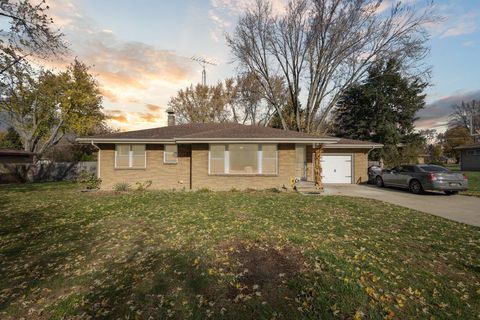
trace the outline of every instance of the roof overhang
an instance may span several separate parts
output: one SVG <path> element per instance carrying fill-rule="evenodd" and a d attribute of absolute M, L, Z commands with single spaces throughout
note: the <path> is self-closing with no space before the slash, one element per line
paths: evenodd
<path fill-rule="evenodd" d="M 143 143 L 154 144 L 175 143 L 175 141 L 171 139 L 141 139 L 125 138 L 121 139 L 107 138 L 91 138 L 85 137 L 87 138 L 78 138 L 77 137 L 76 142 L 88 144 L 93 143 L 113 143 L 117 144 L 128 143 Z"/>
<path fill-rule="evenodd" d="M 212 138 L 208 139 L 202 138 L 179 138 L 174 140 L 175 142 L 182 143 L 241 143 L 323 143 L 328 144 L 335 143 L 339 138 Z"/>
<path fill-rule="evenodd" d="M 324 148 L 330 149 L 333 148 L 345 148 L 364 149 L 373 149 L 382 148 L 383 146 L 383 144 L 340 144 L 336 143 L 338 144 L 330 144 L 325 146 Z"/>
<path fill-rule="evenodd" d="M 156 144 L 170 144 L 177 143 L 181 144 L 204 143 L 306 143 L 329 144 L 334 144 L 340 139 L 336 138 L 216 138 L 212 139 L 200 138 L 187 138 L 165 139 L 139 139 L 125 138 L 121 139 L 103 138 L 90 138 L 87 137 L 83 138 L 77 138 L 76 142 L 87 144 L 96 143 L 116 143 L 114 144 L 131 143 Z"/>
<path fill-rule="evenodd" d="M 35 155 L 37 153 L 22 151 L 0 151 L 0 156 L 17 156 L 30 157 Z"/>
<path fill-rule="evenodd" d="M 467 145 L 455 147 L 452 149 L 459 150 L 465 150 L 480 149 L 480 144 L 478 145 Z"/>

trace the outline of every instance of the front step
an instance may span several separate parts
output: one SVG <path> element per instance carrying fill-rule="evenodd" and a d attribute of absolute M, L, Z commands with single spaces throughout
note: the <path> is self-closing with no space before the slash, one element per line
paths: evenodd
<path fill-rule="evenodd" d="M 300 182 L 296 182 L 294 188 L 297 192 L 299 192 L 303 194 L 321 194 L 322 192 L 323 191 L 317 188 L 316 189 L 314 182 L 308 181 L 298 181 Z"/>

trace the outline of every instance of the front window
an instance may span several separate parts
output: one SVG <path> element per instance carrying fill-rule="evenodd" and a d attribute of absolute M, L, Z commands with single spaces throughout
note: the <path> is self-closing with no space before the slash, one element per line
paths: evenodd
<path fill-rule="evenodd" d="M 210 144 L 209 161 L 209 173 L 214 174 L 277 174 L 277 144 L 231 144 L 225 145 L 221 144 Z"/>
<path fill-rule="evenodd" d="M 115 168 L 146 168 L 146 152 L 145 145 L 134 145 L 120 144 L 116 145 L 115 158 Z"/>
<path fill-rule="evenodd" d="M 215 174 L 221 174 L 225 173 L 225 149 L 226 151 L 225 145 L 211 145 L 210 147 L 209 160 L 210 158 L 209 165 L 209 172 Z"/>
<path fill-rule="evenodd" d="M 255 144 L 232 144 L 228 146 L 229 158 L 229 173 L 234 174 L 250 174 L 259 173 L 258 168 L 258 156 L 259 146 Z"/>
<path fill-rule="evenodd" d="M 177 145 L 164 145 L 164 163 L 177 163 L 178 157 L 178 152 Z"/>

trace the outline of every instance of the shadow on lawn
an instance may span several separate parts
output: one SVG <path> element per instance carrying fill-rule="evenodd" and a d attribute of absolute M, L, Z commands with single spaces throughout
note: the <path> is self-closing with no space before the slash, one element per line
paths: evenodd
<path fill-rule="evenodd" d="M 85 252 L 92 238 L 93 233 L 75 223 L 58 225 L 58 216 L 46 214 L 46 210 L 38 209 L 9 215 L 5 218 L 0 227 L 0 234 L 3 239 L 0 252 L 0 269 L 3 277 L 0 283 L 0 312 L 9 309 L 14 301 L 19 304 L 24 302 L 24 295 L 41 296 L 40 288 L 59 279 L 68 283 L 69 265 L 76 254 Z"/>
<path fill-rule="evenodd" d="M 81 303 L 68 310 L 67 314 L 86 314 L 94 318 L 100 317 L 117 318 L 121 317 L 162 318 L 172 317 L 178 319 L 192 318 L 203 319 L 209 317 L 234 319 L 257 318 L 269 318 L 273 313 L 287 315 L 287 318 L 302 316 L 292 305 L 297 291 L 290 286 L 301 279 L 297 263 L 292 259 L 285 257 L 283 252 L 253 246 L 248 248 L 241 243 L 230 252 L 230 257 L 237 257 L 225 269 L 219 265 L 199 262 L 199 254 L 191 251 L 167 249 L 145 254 L 134 252 L 129 253 L 130 258 L 122 263 L 108 262 L 104 267 L 106 272 L 97 275 L 92 287 L 81 296 Z"/>
<path fill-rule="evenodd" d="M 72 316 L 88 316 L 94 318 L 150 318 L 192 318 L 203 319 L 207 317 L 236 319 L 269 317 L 273 314 L 282 314 L 288 318 L 301 316 L 295 305 L 295 299 L 304 280 L 300 269 L 303 259 L 300 253 L 293 248 L 278 248 L 258 243 L 233 242 L 224 244 L 213 250 L 221 257 L 221 262 L 211 258 L 202 251 L 186 247 L 171 248 L 161 243 L 150 243 L 142 235 L 147 227 L 128 220 L 117 224 L 94 224 L 95 216 L 64 220 L 62 212 L 51 208 L 12 213 L 0 228 L 0 233 L 5 241 L 1 244 L 0 317 L 15 319 L 21 317 L 43 319 L 60 318 Z M 125 241 L 122 232 L 136 236 Z M 105 229 L 105 225 L 111 226 L 111 230 Z"/>

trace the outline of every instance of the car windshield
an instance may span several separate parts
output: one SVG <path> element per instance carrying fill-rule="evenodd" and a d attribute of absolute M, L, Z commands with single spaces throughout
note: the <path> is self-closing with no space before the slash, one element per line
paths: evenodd
<path fill-rule="evenodd" d="M 446 168 L 440 166 L 432 165 L 426 165 L 428 166 L 423 166 L 419 167 L 424 171 L 429 172 L 448 172 L 450 171 Z"/>

